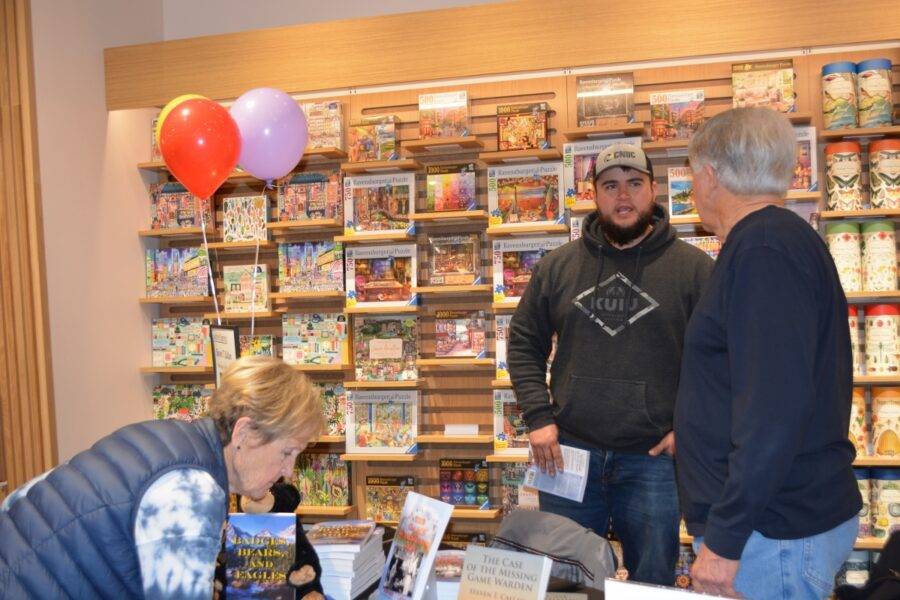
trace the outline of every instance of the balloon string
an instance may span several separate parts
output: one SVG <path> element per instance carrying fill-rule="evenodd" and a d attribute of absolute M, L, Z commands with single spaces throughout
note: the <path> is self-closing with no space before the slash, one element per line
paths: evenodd
<path fill-rule="evenodd" d="M 266 182 L 265 188 L 268 190 L 274 189 L 273 179 L 267 179 Z"/>
<path fill-rule="evenodd" d="M 256 307 L 255 303 L 256 299 L 257 281 L 257 273 L 260 242 L 258 237 L 256 241 L 254 261 L 253 270 L 251 298 L 251 313 L 250 334 L 251 338 L 254 334 L 255 326 L 255 319 Z"/>
<path fill-rule="evenodd" d="M 221 326 L 221 318 L 214 278 L 213 279 L 212 267 L 209 258 L 209 245 L 206 233 L 205 211 L 201 205 L 200 209 L 201 225 L 201 229 L 204 247 L 206 254 L 207 267 L 209 283 L 211 287 L 211 291 L 214 302 L 214 306 L 216 315 L 217 325 Z M 210 207 L 213 205 L 210 197 L 205 200 L 208 202 Z"/>

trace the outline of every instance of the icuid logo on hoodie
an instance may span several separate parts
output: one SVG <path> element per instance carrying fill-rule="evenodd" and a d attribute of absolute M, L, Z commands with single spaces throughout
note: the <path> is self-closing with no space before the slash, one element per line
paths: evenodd
<path fill-rule="evenodd" d="M 621 273 L 617 273 L 599 284 L 580 293 L 573 301 L 576 306 L 611 336 L 615 336 L 628 325 L 632 324 L 658 307 L 660 304 Z"/>

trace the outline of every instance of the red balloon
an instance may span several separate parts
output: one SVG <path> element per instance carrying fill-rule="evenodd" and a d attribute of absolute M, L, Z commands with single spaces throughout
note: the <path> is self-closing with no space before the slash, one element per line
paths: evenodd
<path fill-rule="evenodd" d="M 179 104 L 165 119 L 160 134 L 160 150 L 168 169 L 191 193 L 201 198 L 209 198 L 231 173 L 237 164 L 241 149 L 241 138 L 237 125 L 227 110 L 215 101 L 204 99 L 192 99 Z"/>

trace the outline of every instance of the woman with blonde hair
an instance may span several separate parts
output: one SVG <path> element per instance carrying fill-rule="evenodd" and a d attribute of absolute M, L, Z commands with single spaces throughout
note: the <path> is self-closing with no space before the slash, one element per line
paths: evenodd
<path fill-rule="evenodd" d="M 128 425 L 95 443 L 92 447 L 14 491 L 0 507 L 0 598 L 52 597 L 141 598 L 211 598 L 216 557 L 220 549 L 230 492 L 259 500 L 280 477 L 292 478 L 296 456 L 321 434 L 324 424 L 319 392 L 306 377 L 275 357 L 242 357 L 223 374 L 221 384 L 210 401 L 209 416 L 190 423 L 176 420 L 152 421 Z"/>

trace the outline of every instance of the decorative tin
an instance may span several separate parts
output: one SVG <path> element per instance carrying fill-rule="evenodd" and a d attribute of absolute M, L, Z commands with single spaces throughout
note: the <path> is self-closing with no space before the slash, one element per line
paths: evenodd
<path fill-rule="evenodd" d="M 853 306 L 849 306 L 848 322 L 851 344 L 853 367 L 853 376 L 864 375 L 859 336 L 859 320 L 857 307 Z"/>
<path fill-rule="evenodd" d="M 900 530 L 900 472 L 896 469 L 873 469 L 871 473 L 872 491 L 871 509 L 873 514 L 873 536 L 880 539 L 886 539 L 895 531 Z"/>
<path fill-rule="evenodd" d="M 826 225 L 826 242 L 838 272 L 841 284 L 845 292 L 862 291 L 862 273 L 861 238 L 859 224 L 850 222 L 838 222 Z"/>
<path fill-rule="evenodd" d="M 897 289 L 897 259 L 895 233 L 893 221 L 882 220 L 863 223 L 861 228 L 862 240 L 862 290 L 867 291 L 891 291 Z"/>
<path fill-rule="evenodd" d="M 865 391 L 861 388 L 854 388 L 852 398 L 849 433 L 849 437 L 855 448 L 858 456 L 868 456 L 868 433 L 866 422 Z"/>
<path fill-rule="evenodd" d="M 869 159 L 869 167 L 870 202 L 873 209 L 893 209 L 900 208 L 900 139 L 888 138 L 870 142 L 868 147 Z"/>
<path fill-rule="evenodd" d="M 889 387 L 887 388 L 873 388 L 872 397 L 872 415 L 873 445 L 874 455 L 891 457 L 900 456 L 900 388 Z"/>
<path fill-rule="evenodd" d="M 866 374 L 876 376 L 897 375 L 900 370 L 900 348 L 898 348 L 898 322 L 900 322 L 900 311 L 895 304 L 868 305 L 865 310 L 865 342 Z"/>
<path fill-rule="evenodd" d="M 859 514 L 859 521 L 858 538 L 872 537 L 871 489 L 870 472 L 868 469 L 854 469 L 854 472 L 862 499 L 863 505 Z"/>
<path fill-rule="evenodd" d="M 858 123 L 860 128 L 890 126 L 892 123 L 892 64 L 889 59 L 877 58 L 860 62 L 856 66 L 858 117 Z"/>
<path fill-rule="evenodd" d="M 837 62 L 824 65 L 822 71 L 823 118 L 825 129 L 831 129 L 852 128 L 857 126 L 856 65 L 851 62 Z"/>
<path fill-rule="evenodd" d="M 826 176 L 826 190 L 827 194 L 826 205 L 827 210 L 838 211 L 861 210 L 863 206 L 861 175 L 860 144 L 854 141 L 844 141 L 829 144 L 825 146 Z"/>

